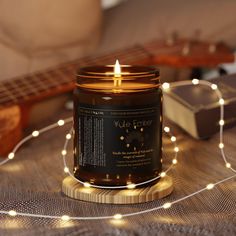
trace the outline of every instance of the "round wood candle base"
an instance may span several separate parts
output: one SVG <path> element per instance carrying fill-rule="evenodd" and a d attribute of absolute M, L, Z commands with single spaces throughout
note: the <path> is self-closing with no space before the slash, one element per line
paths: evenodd
<path fill-rule="evenodd" d="M 142 203 L 160 199 L 170 194 L 173 190 L 173 183 L 172 178 L 168 176 L 161 178 L 159 182 L 153 185 L 146 187 L 142 188 L 130 189 L 115 190 L 105 189 L 101 189 L 89 187 L 85 187 L 69 176 L 64 179 L 62 185 L 62 189 L 63 193 L 69 197 L 80 200 L 85 201 L 100 203 L 117 204 L 129 204 Z"/>

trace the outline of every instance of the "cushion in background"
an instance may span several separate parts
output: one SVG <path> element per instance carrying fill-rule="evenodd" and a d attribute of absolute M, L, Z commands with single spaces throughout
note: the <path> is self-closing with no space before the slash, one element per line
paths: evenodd
<path fill-rule="evenodd" d="M 66 0 L 20 0 L 0 0 L 0 53 L 1 57 L 0 62 L 0 80 L 9 78 L 23 74 L 29 73 L 80 57 L 92 50 L 96 45 L 100 35 L 101 13 L 100 0 L 70 0 L 69 2 Z"/>

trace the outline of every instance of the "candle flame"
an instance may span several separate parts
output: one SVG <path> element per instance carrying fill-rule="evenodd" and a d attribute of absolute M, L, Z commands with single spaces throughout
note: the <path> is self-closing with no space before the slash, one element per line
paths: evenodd
<path fill-rule="evenodd" d="M 117 59 L 114 67 L 114 71 L 115 77 L 120 77 L 121 75 L 121 68 L 118 60 Z"/>
<path fill-rule="evenodd" d="M 122 81 L 121 76 L 121 67 L 118 60 L 117 59 L 114 67 L 114 86 L 116 87 L 121 86 Z"/>

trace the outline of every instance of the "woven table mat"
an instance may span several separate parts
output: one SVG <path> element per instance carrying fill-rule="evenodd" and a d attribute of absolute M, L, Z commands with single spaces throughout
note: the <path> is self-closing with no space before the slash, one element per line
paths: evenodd
<path fill-rule="evenodd" d="M 30 141 L 22 147 L 16 155 L 15 159 L 0 167 L 0 189 L 0 209 L 42 214 L 80 216 L 92 216 L 113 215 L 117 213 L 125 213 L 138 211 L 159 206 L 168 201 L 172 201 L 204 187 L 209 183 L 217 181 L 232 174 L 229 169 L 225 168 L 217 146 L 219 138 L 218 134 L 209 140 L 201 141 L 196 141 L 170 123 L 176 136 L 180 150 L 178 163 L 170 173 L 174 181 L 174 192 L 166 198 L 148 203 L 122 206 L 90 203 L 70 199 L 61 193 L 61 183 L 64 177 L 62 158 L 60 153 L 64 143 L 64 137 L 72 124 L 43 133 L 37 138 Z M 32 218 L 18 216 L 14 217 L 0 215 L 0 235 L 109 235 L 168 235 L 172 234 L 177 235 L 236 235 L 236 193 L 235 189 L 236 183 L 234 179 L 207 191 L 203 192 L 198 195 L 174 205 L 168 210 L 161 209 L 150 213 L 124 219 L 117 223 L 111 220 L 77 221 L 62 222 L 54 219 Z M 236 135 L 236 127 L 225 131 L 225 150 L 233 167 L 236 163 L 235 156 L 236 145 L 235 141 Z M 172 145 L 168 138 L 164 135 L 164 168 L 168 167 L 172 157 Z M 68 160 L 72 168 L 72 145 L 70 142 L 68 153 Z M 70 112 L 63 115 L 69 116 Z"/>

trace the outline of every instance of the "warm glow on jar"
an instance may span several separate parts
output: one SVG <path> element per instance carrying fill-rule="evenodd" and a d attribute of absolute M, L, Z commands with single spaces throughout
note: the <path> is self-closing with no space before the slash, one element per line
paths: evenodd
<path fill-rule="evenodd" d="M 96 185 L 117 186 L 124 186 L 124 188 L 132 189 L 136 187 L 136 183 L 147 181 L 156 177 L 162 170 L 161 158 L 162 134 L 162 93 L 160 81 L 159 72 L 155 67 L 145 66 L 140 66 L 120 65 L 118 59 L 114 65 L 85 67 L 79 70 L 74 95 L 74 132 L 75 177 L 88 183 L 92 183 Z"/>

